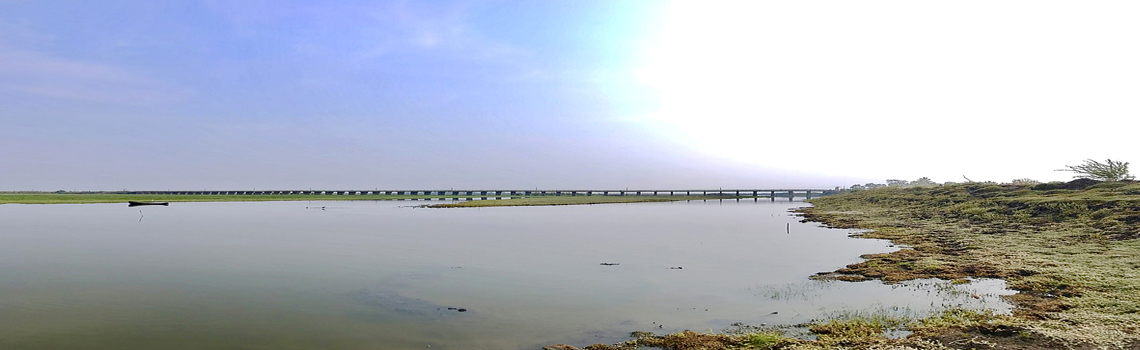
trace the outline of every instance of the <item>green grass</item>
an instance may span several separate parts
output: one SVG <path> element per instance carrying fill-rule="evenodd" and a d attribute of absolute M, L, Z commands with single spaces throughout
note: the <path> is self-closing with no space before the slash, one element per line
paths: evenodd
<path fill-rule="evenodd" d="M 783 342 L 786 337 L 779 333 L 773 332 L 760 332 L 743 335 L 749 348 L 758 349 L 771 349 Z"/>

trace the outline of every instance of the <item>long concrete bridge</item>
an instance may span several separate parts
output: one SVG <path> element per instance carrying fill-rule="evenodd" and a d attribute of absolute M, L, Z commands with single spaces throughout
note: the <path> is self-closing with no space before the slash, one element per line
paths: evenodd
<path fill-rule="evenodd" d="M 794 198 L 799 197 L 812 198 L 829 194 L 833 190 L 817 189 L 693 189 L 651 190 L 498 190 L 387 190 L 372 189 L 374 190 L 214 190 L 192 191 L 122 191 L 116 193 L 131 194 L 172 195 L 328 195 L 361 196 L 379 195 L 392 196 L 462 196 L 469 197 L 540 196 L 681 196 L 715 196 L 778 197 Z"/>

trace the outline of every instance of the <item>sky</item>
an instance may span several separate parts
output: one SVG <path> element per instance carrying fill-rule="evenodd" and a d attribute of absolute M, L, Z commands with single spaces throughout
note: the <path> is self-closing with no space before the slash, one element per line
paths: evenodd
<path fill-rule="evenodd" d="M 1135 121 L 1140 109 L 1140 3 L 1132 1 L 658 1 L 654 0 L 494 1 L 224 1 L 62 1 L 0 0 L 0 190 L 391 189 L 586 189 L 846 187 L 852 184 L 924 177 L 939 181 L 1069 180 L 1073 174 L 1054 171 L 1090 158 L 1140 162 Z"/>

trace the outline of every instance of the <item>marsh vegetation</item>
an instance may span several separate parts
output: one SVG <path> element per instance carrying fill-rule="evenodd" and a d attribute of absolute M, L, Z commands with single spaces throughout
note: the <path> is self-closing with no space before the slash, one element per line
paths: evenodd
<path fill-rule="evenodd" d="M 1003 334 L 1036 347 L 1129 347 L 1140 343 L 1140 206 L 1140 182 L 1103 182 L 1078 179 L 1068 183 L 1009 185 L 971 183 L 934 187 L 898 189 L 890 188 L 855 192 L 814 200 L 815 207 L 802 209 L 807 220 L 823 222 L 831 226 L 869 229 L 863 237 L 888 239 L 910 247 L 893 253 L 864 255 L 867 260 L 819 277 L 852 280 L 878 279 L 893 282 L 922 278 L 958 279 L 968 277 L 1002 278 L 1019 293 L 1008 298 L 1017 305 L 1012 318 L 997 319 L 1005 332 L 978 326 L 986 317 L 949 317 L 925 323 L 930 328 L 951 328 L 958 332 L 999 343 Z M 939 334 L 927 331 L 915 333 L 935 340 Z"/>

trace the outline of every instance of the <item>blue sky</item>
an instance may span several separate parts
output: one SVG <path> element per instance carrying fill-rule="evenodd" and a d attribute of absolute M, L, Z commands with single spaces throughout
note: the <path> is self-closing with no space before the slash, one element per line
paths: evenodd
<path fill-rule="evenodd" d="M 1092 157 L 1140 161 L 1126 126 L 1136 117 L 1137 67 L 1137 8 L 1126 1 L 1083 6 L 1059 2 L 962 2 L 951 5 L 896 2 L 781 4 L 750 2 L 577 1 L 6 1 L 0 8 L 0 190 L 295 188 L 606 188 L 840 186 L 888 178 L 932 177 L 939 181 L 960 181 L 960 175 L 999 182 L 1022 177 L 1061 181 L 1069 176 L 1051 170 Z"/>

